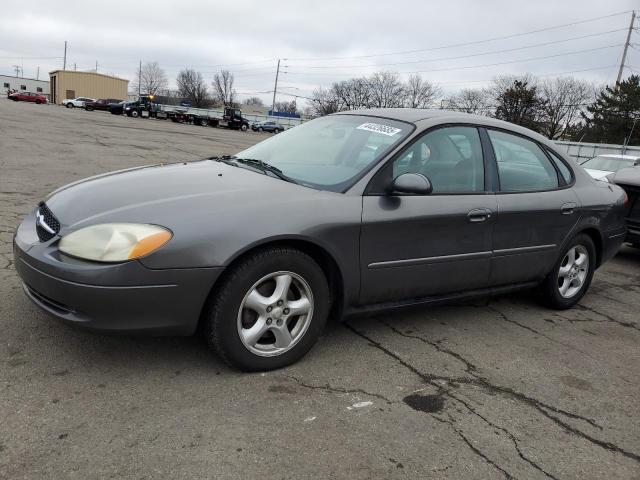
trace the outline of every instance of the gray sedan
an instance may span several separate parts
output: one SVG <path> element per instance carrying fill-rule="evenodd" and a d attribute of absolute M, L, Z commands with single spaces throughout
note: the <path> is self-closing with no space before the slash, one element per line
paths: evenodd
<path fill-rule="evenodd" d="M 19 226 L 14 241 L 15 266 L 23 280 L 25 293 L 41 308 L 67 323 L 102 332 L 191 335 L 200 328 L 215 351 L 230 364 L 245 371 L 279 368 L 300 359 L 315 343 L 329 317 L 340 318 L 352 313 L 439 302 L 539 286 L 542 298 L 551 308 L 569 308 L 578 302 L 590 284 L 594 271 L 617 252 L 625 236 L 625 193 L 618 186 L 594 180 L 555 149 L 553 143 L 526 129 L 488 118 L 443 111 L 400 109 L 350 111 L 313 120 L 234 155 L 169 165 L 155 165 L 106 174 L 67 185 L 49 195 Z"/>

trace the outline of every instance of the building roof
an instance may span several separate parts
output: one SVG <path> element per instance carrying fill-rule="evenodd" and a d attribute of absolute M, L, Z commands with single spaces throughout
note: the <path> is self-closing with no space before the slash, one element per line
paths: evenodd
<path fill-rule="evenodd" d="M 129 80 L 114 76 L 115 75 L 110 75 L 99 73 L 92 71 L 64 70 L 61 69 L 59 70 L 50 71 L 49 74 L 50 75 L 62 72 L 66 73 L 70 73 L 76 75 L 90 75 L 103 77 L 129 82 Z"/>
<path fill-rule="evenodd" d="M 21 80 L 27 80 L 32 81 L 49 83 L 49 80 L 38 79 L 34 78 L 22 77 L 17 77 L 14 75 L 10 75 L 0 74 L 0 77 L 5 78 Z"/>

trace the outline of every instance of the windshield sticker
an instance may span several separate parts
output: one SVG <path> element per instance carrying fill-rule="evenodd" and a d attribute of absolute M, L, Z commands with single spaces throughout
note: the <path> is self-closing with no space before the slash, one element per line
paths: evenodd
<path fill-rule="evenodd" d="M 373 123 L 366 123 L 356 127 L 357 129 L 364 130 L 389 136 L 393 136 L 402 131 L 401 129 L 381 124 Z"/>

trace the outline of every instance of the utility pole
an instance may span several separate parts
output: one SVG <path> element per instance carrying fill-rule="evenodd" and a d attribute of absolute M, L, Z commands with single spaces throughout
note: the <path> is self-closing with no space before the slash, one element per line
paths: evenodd
<path fill-rule="evenodd" d="M 141 92 L 141 73 L 142 63 L 141 59 L 139 63 L 138 82 L 138 95 L 140 98 Z"/>
<path fill-rule="evenodd" d="M 63 66 L 63 70 L 66 70 L 67 51 L 67 41 L 65 41 L 64 44 L 64 57 Z"/>
<path fill-rule="evenodd" d="M 617 76 L 616 85 L 619 85 L 623 72 L 625 64 L 628 48 L 630 44 L 630 40 L 633 29 L 635 18 L 635 11 L 632 11 L 631 21 L 630 24 L 625 44 L 624 43 L 624 48 L 620 66 L 619 71 Z"/>
<path fill-rule="evenodd" d="M 77 65 L 74 61 L 74 71 L 78 70 L 77 69 Z"/>
<path fill-rule="evenodd" d="M 20 69 L 20 65 L 13 65 L 14 71 L 15 69 L 16 77 L 19 77 Z"/>
<path fill-rule="evenodd" d="M 275 112 L 275 104 L 277 88 L 279 72 L 280 68 L 280 59 L 278 59 L 275 81 L 273 96 L 271 112 L 273 116 Z"/>
<path fill-rule="evenodd" d="M 98 70 L 98 62 L 96 59 L 95 67 L 95 71 L 97 74 Z"/>
<path fill-rule="evenodd" d="M 39 72 L 40 68 L 38 65 L 37 70 L 36 80 L 39 80 Z"/>

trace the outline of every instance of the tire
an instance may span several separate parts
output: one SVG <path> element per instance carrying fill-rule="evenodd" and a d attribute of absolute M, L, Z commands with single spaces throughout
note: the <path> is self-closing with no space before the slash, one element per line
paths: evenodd
<path fill-rule="evenodd" d="M 139 113 L 137 110 L 132 110 L 129 112 L 131 117 L 135 118 L 139 117 L 140 114 Z"/>
<path fill-rule="evenodd" d="M 281 131 L 277 128 L 275 128 L 273 133 L 276 134 L 277 134 Z"/>
<path fill-rule="evenodd" d="M 204 127 L 208 126 L 208 119 L 200 119 L 200 125 Z"/>
<path fill-rule="evenodd" d="M 241 131 L 246 132 L 248 129 L 247 125 L 243 124 L 240 128 Z"/>
<path fill-rule="evenodd" d="M 330 310 L 331 298 L 327 280 L 321 268 L 310 256 L 296 249 L 279 247 L 261 250 L 247 257 L 229 271 L 219 287 L 214 290 L 207 305 L 204 316 L 206 337 L 211 348 L 229 365 L 244 371 L 265 371 L 279 368 L 292 364 L 306 354 L 315 343 L 323 330 Z M 254 336 L 254 340 L 244 337 L 251 328 L 260 323 L 263 332 Z M 291 312 L 296 298 L 300 309 L 306 304 L 307 313 L 296 316 Z M 277 284 L 283 291 L 290 278 L 283 302 L 278 299 Z M 250 297 L 251 292 L 258 300 L 251 302 Z M 254 303 L 257 307 L 248 307 L 247 303 Z M 309 301 L 304 303 L 303 297 Z"/>
<path fill-rule="evenodd" d="M 567 244 L 552 270 L 542 284 L 542 293 L 545 304 L 552 308 L 561 310 L 570 308 L 579 302 L 589 287 L 595 270 L 596 256 L 596 250 L 593 242 L 587 234 L 578 234 Z M 586 258 L 586 267 L 584 263 L 578 264 L 581 258 Z M 563 288 L 567 288 L 563 294 Z"/>
<path fill-rule="evenodd" d="M 262 127 L 258 127 L 257 131 L 260 132 L 264 131 L 263 130 L 263 128 Z"/>
<path fill-rule="evenodd" d="M 66 104 L 66 108 L 74 108 L 74 105 L 73 104 L 69 102 L 69 103 Z"/>
<path fill-rule="evenodd" d="M 93 111 L 94 109 L 95 108 L 91 106 L 87 106 L 86 105 L 85 110 L 89 111 Z"/>
<path fill-rule="evenodd" d="M 36 100 L 35 103 L 36 104 L 38 105 L 42 103 L 40 100 Z"/>

